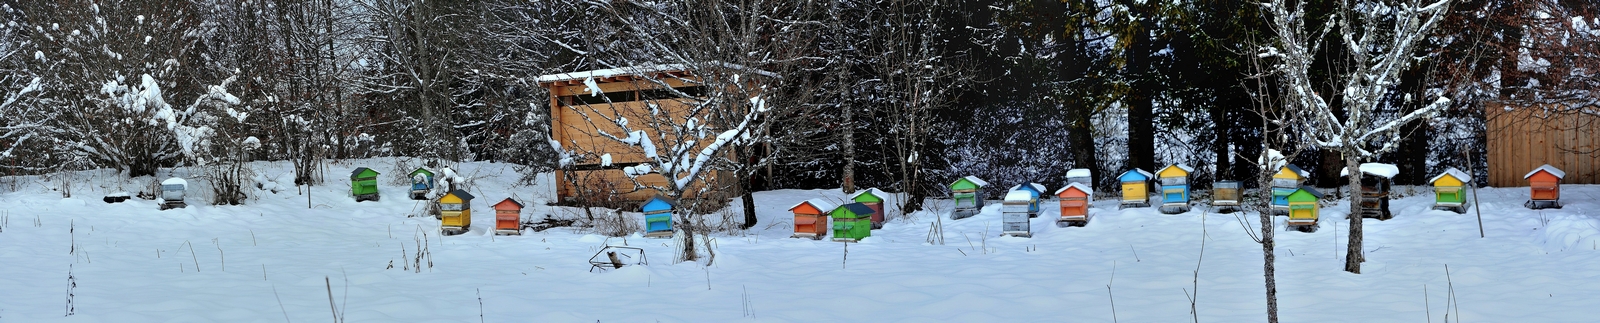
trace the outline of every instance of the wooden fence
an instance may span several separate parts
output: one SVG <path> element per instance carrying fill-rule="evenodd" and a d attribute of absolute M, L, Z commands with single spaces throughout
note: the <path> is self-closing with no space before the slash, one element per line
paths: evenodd
<path fill-rule="evenodd" d="M 1486 133 L 1488 161 L 1488 185 L 1496 187 L 1528 186 L 1523 177 L 1528 172 L 1544 164 L 1549 164 L 1565 171 L 1564 184 L 1600 184 L 1600 115 L 1569 110 L 1559 114 L 1552 109 L 1533 107 L 1519 107 L 1495 103 L 1486 104 Z"/>

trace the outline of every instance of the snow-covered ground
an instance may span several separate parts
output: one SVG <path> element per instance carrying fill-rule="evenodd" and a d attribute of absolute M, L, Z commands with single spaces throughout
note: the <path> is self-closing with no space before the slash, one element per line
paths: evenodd
<path fill-rule="evenodd" d="M 437 219 L 405 216 L 421 206 L 405 197 L 405 187 L 391 181 L 393 159 L 342 161 L 328 166 L 328 184 L 315 187 L 309 202 L 293 188 L 287 163 L 261 164 L 259 172 L 286 189 L 239 206 L 192 205 L 184 209 L 158 211 L 155 202 L 136 198 L 121 204 L 103 204 L 102 194 L 141 189 L 102 172 L 81 174 L 70 198 L 63 199 L 57 183 L 35 177 L 0 179 L 8 192 L 0 195 L 0 322 L 152 322 L 327 321 L 333 317 L 328 293 L 349 322 L 462 322 L 483 320 L 489 322 L 840 322 L 844 321 L 1047 322 L 1178 322 L 1190 320 L 1187 293 L 1197 293 L 1198 318 L 1212 322 L 1264 322 L 1261 252 L 1233 215 L 1206 214 L 1206 206 L 1177 216 L 1157 213 L 1156 208 L 1117 210 L 1115 200 L 1096 201 L 1088 227 L 1059 229 L 1050 223 L 1053 209 L 1032 222 L 1034 238 L 1001 237 L 998 202 L 971 219 L 944 220 L 945 245 L 925 242 L 935 212 L 949 210 L 948 201 L 932 200 L 935 211 L 894 220 L 861 243 L 845 243 L 792 239 L 786 207 L 810 198 L 844 199 L 838 191 L 786 190 L 757 193 L 760 223 L 745 236 L 717 236 L 715 262 L 672 264 L 671 240 L 607 238 L 564 228 L 515 236 L 492 236 L 489 206 L 514 193 L 530 206 L 525 216 L 567 211 L 544 206 L 552 188 L 513 186 L 518 175 L 506 164 L 466 163 L 456 170 L 474 180 L 474 225 L 466 235 L 437 237 Z M 1443 319 L 1452 285 L 1461 320 L 1483 322 L 1593 322 L 1600 291 L 1600 185 L 1564 186 L 1565 209 L 1536 211 L 1523 208 L 1525 188 L 1480 189 L 1485 238 L 1480 238 L 1474 209 L 1464 215 L 1430 209 L 1431 199 L 1421 194 L 1393 202 L 1394 220 L 1366 222 L 1367 261 L 1360 276 L 1342 271 L 1347 207 L 1341 203 L 1324 207 L 1322 229 L 1314 233 L 1278 232 L 1278 292 L 1283 322 L 1413 322 Z M 604 244 L 643 247 L 651 264 L 592 274 L 586 261 Z M 357 203 L 348 198 L 346 172 L 359 165 L 383 171 L 382 201 Z M 419 273 L 404 268 L 425 231 L 432 258 Z"/>

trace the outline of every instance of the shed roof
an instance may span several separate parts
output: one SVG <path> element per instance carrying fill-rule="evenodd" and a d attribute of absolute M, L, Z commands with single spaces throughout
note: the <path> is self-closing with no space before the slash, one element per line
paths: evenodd
<path fill-rule="evenodd" d="M 536 82 L 541 84 L 568 81 L 594 79 L 598 82 L 609 82 L 613 78 L 620 76 L 647 75 L 653 74 L 690 71 L 693 67 L 686 64 L 655 64 L 604 69 L 543 75 L 536 78 Z M 745 71 L 749 71 L 762 76 L 773 77 L 778 77 L 776 73 L 751 68 L 736 64 L 717 62 L 710 62 L 707 66 L 720 66 L 726 68 Z"/>
<path fill-rule="evenodd" d="M 1073 182 L 1059 189 L 1054 192 L 1055 195 L 1059 195 L 1066 191 L 1067 189 L 1075 187 L 1089 195 L 1094 195 L 1093 189 L 1083 183 Z"/>
<path fill-rule="evenodd" d="M 1545 164 L 1535 169 L 1524 176 L 1525 179 L 1529 178 L 1540 171 L 1545 171 L 1555 176 L 1559 179 L 1564 177 L 1565 173 L 1561 170 L 1549 164 Z"/>
<path fill-rule="evenodd" d="M 812 199 L 806 200 L 787 208 L 791 211 L 803 205 L 808 204 L 822 212 L 830 212 L 837 208 L 838 206 L 827 200 L 822 198 L 816 198 Z"/>
<path fill-rule="evenodd" d="M 1442 173 L 1431 178 L 1427 182 L 1431 184 L 1442 178 L 1447 175 L 1451 176 L 1463 182 L 1472 182 L 1471 176 L 1464 172 L 1454 167 L 1450 167 Z"/>

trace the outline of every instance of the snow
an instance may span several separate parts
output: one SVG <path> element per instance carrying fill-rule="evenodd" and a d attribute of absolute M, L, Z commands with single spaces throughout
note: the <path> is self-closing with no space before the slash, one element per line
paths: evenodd
<path fill-rule="evenodd" d="M 1071 169 L 1066 173 L 1066 177 L 1072 178 L 1073 177 L 1091 177 L 1091 170 L 1082 168 L 1078 168 L 1076 169 Z"/>
<path fill-rule="evenodd" d="M 612 158 L 611 154 L 607 153 L 600 156 L 601 162 L 601 166 L 604 167 L 608 167 L 612 165 Z"/>
<path fill-rule="evenodd" d="M 804 204 L 808 203 L 822 212 L 831 212 L 838 207 L 837 205 L 824 198 L 815 198 L 806 200 L 789 207 L 788 210 L 792 210 Z"/>
<path fill-rule="evenodd" d="M 1048 191 L 1046 187 L 1040 184 L 1034 183 L 1025 183 L 1029 186 L 1035 191 L 1041 193 Z M 1024 184 L 1020 184 L 1014 186 L 1009 189 L 1009 191 L 1015 191 L 1021 189 Z"/>
<path fill-rule="evenodd" d="M 963 178 L 973 183 L 979 187 L 984 187 L 988 186 L 988 183 L 979 178 L 975 176 L 967 176 Z"/>
<path fill-rule="evenodd" d="M 598 85 L 593 78 L 586 78 L 583 82 L 586 88 L 586 90 L 592 97 L 596 97 L 602 95 L 603 93 L 602 89 Z"/>
<path fill-rule="evenodd" d="M 1565 177 L 1565 172 L 1549 164 L 1545 164 L 1541 166 L 1526 174 L 1524 177 L 1526 179 L 1532 176 L 1542 170 L 1550 173 L 1555 176 L 1559 179 Z"/>
<path fill-rule="evenodd" d="M 1093 197 L 1094 192 L 1092 188 L 1082 183 L 1073 182 L 1057 190 L 1052 194 L 1058 195 L 1064 192 L 1069 188 L 1075 187 Z"/>
<path fill-rule="evenodd" d="M 1004 198 L 1005 201 L 1029 201 L 1036 199 L 1031 192 L 1014 190 L 1007 193 Z"/>
<path fill-rule="evenodd" d="M 188 185 L 187 181 L 181 178 L 177 177 L 173 177 L 162 181 L 162 185 L 182 185 L 186 186 Z"/>
<path fill-rule="evenodd" d="M 683 71 L 691 70 L 691 66 L 683 64 L 657 64 L 605 69 L 577 72 L 542 75 L 536 78 L 536 83 L 549 83 L 584 79 L 586 85 L 591 83 L 593 79 L 598 78 L 602 79 L 625 75 L 646 75 L 664 72 Z M 730 69 L 749 72 L 768 77 L 779 77 L 774 73 L 750 68 L 736 64 L 713 62 L 708 64 Z"/>
<path fill-rule="evenodd" d="M 1440 174 L 1430 178 L 1427 182 L 1431 184 L 1442 178 L 1446 175 L 1449 175 L 1463 182 L 1467 183 L 1471 183 L 1472 179 L 1470 175 L 1454 167 L 1451 167 L 1446 170 Z"/>
<path fill-rule="evenodd" d="M 311 187 L 310 200 L 294 190 L 264 194 L 242 206 L 210 206 L 201 195 L 186 208 L 158 212 L 155 202 L 136 198 L 120 204 L 88 203 L 33 184 L 0 194 L 11 216 L 0 235 L 1 292 L 0 309 L 4 322 L 156 322 L 325 321 L 330 317 L 329 294 L 348 321 L 463 322 L 482 314 L 485 322 L 833 322 L 861 320 L 911 322 L 1105 322 L 1126 320 L 1130 322 L 1182 322 L 1190 319 L 1186 290 L 1199 289 L 1195 315 L 1207 322 L 1263 322 L 1265 309 L 1261 249 L 1231 216 L 1218 216 L 1202 204 L 1183 214 L 1160 214 L 1157 208 L 1118 209 L 1116 200 L 1095 200 L 1087 227 L 1057 228 L 1058 208 L 1044 208 L 1031 223 L 1033 238 L 1000 237 L 1001 206 L 998 202 L 963 220 L 942 219 L 945 244 L 926 243 L 929 226 L 943 213 L 926 211 L 892 219 L 859 243 L 841 243 L 788 238 L 793 232 L 791 206 L 804 199 L 843 199 L 839 189 L 756 191 L 757 227 L 738 234 L 716 234 L 714 263 L 671 263 L 671 240 L 601 236 L 570 227 L 513 236 L 491 236 L 490 205 L 516 192 L 525 203 L 524 216 L 578 217 L 580 209 L 550 206 L 555 178 L 542 174 L 539 186 L 517 186 L 511 164 L 467 162 L 455 166 L 464 173 L 507 174 L 480 178 L 471 207 L 481 211 L 466 235 L 437 237 L 438 219 L 408 216 L 418 203 L 402 198 L 409 186 L 380 185 L 384 200 L 355 203 L 348 196 L 348 183 L 337 179 Z M 1584 196 L 1600 195 L 1600 185 L 1564 185 L 1567 207 L 1533 212 L 1522 207 L 1527 188 L 1482 188 L 1478 192 L 1486 238 L 1480 238 L 1475 216 L 1435 210 L 1427 193 L 1393 200 L 1394 220 L 1365 222 L 1367 260 L 1360 275 L 1342 272 L 1347 203 L 1326 204 L 1317 233 L 1277 232 L 1277 284 L 1281 316 L 1302 322 L 1413 322 L 1418 314 L 1441 319 L 1452 287 L 1464 322 L 1591 322 L 1600 297 L 1600 253 L 1600 203 Z M 641 247 L 650 264 L 592 273 L 586 261 L 605 245 Z M 80 176 L 92 181 L 75 186 L 74 197 L 141 189 L 141 178 L 121 189 L 116 178 Z M 433 265 L 418 272 L 401 268 L 419 244 L 427 244 Z M 252 163 L 258 173 L 293 174 L 289 162 Z M 330 161 L 329 168 L 395 164 L 393 159 Z M 929 199 L 929 208 L 950 212 L 951 201 Z M 68 292 L 73 295 L 74 316 L 63 317 Z M 742 204 L 734 201 L 727 210 L 740 215 Z M 1250 224 L 1256 214 L 1241 212 Z M 1281 231 L 1284 217 L 1272 219 Z"/>
<path fill-rule="evenodd" d="M 1363 173 L 1388 178 L 1392 178 L 1400 173 L 1398 167 L 1392 164 L 1378 163 L 1364 163 L 1359 166 L 1359 168 Z M 1348 169 L 1346 168 L 1341 170 L 1340 176 L 1348 176 L 1349 174 Z"/>
<path fill-rule="evenodd" d="M 650 174 L 653 170 L 650 164 L 644 163 L 646 164 L 640 164 L 633 166 L 623 168 L 625 175 L 632 177 L 641 176 L 646 174 Z"/>

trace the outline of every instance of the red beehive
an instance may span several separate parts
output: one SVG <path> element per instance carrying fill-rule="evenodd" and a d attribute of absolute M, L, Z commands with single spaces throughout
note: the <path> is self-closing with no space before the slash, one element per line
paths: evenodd
<path fill-rule="evenodd" d="M 827 235 L 829 228 L 829 213 L 837 207 L 826 200 L 820 199 L 813 199 L 801 202 L 790 208 L 794 215 L 794 231 L 793 238 L 810 238 L 815 240 L 819 240 Z"/>
<path fill-rule="evenodd" d="M 521 232 L 520 211 L 524 206 L 510 197 L 492 206 L 495 211 L 495 234 L 515 234 L 519 235 Z"/>
<path fill-rule="evenodd" d="M 1090 205 L 1090 197 L 1093 193 L 1093 189 L 1082 183 L 1073 182 L 1055 192 L 1060 199 L 1060 206 L 1061 210 L 1058 222 L 1078 226 L 1083 226 L 1088 222 L 1089 218 L 1088 210 Z"/>
<path fill-rule="evenodd" d="M 1560 207 L 1559 199 L 1560 195 L 1560 189 L 1559 182 L 1564 176 L 1564 172 L 1559 169 L 1548 164 L 1546 164 L 1523 176 L 1529 181 L 1530 189 L 1530 200 L 1527 204 L 1528 207 L 1533 208 Z"/>

